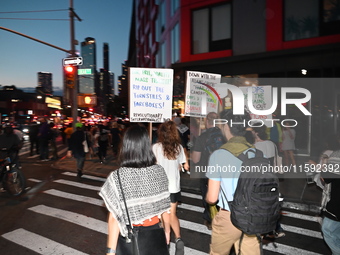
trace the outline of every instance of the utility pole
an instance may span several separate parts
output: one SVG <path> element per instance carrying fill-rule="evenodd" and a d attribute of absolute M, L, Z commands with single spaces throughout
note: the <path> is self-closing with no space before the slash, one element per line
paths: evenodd
<path fill-rule="evenodd" d="M 75 36 L 74 21 L 74 17 L 78 17 L 77 18 L 80 22 L 81 20 L 75 12 L 74 13 L 73 6 L 73 0 L 70 0 L 69 16 L 70 18 L 70 31 L 71 49 L 70 51 L 71 57 L 76 57 L 75 44 L 76 46 Z M 72 97 L 72 109 L 73 127 L 74 131 L 77 130 L 75 126 L 77 122 L 78 114 L 78 101 L 77 103 L 78 95 L 78 72 L 76 67 L 76 69 L 73 92 Z"/>

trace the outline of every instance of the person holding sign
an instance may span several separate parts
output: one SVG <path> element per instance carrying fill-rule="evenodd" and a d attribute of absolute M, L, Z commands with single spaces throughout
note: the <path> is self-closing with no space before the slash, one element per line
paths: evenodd
<path fill-rule="evenodd" d="M 176 214 L 177 207 L 178 203 L 181 199 L 180 180 L 180 171 L 183 163 L 184 165 L 184 169 L 188 171 L 189 167 L 187 159 L 183 148 L 181 144 L 181 140 L 178 133 L 176 125 L 173 121 L 168 121 L 160 125 L 158 132 L 158 142 L 153 145 L 153 151 L 156 157 L 158 164 L 162 166 L 165 170 L 169 183 L 169 188 L 171 204 L 170 217 L 170 224 L 171 228 L 174 232 L 175 236 L 176 250 L 175 255 L 184 255 L 184 243 L 181 238 L 180 229 L 180 225 L 179 220 Z"/>

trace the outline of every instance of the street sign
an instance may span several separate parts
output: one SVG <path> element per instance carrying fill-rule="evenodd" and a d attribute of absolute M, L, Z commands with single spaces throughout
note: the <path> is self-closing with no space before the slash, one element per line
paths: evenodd
<path fill-rule="evenodd" d="M 64 67 L 66 65 L 71 65 L 75 66 L 82 65 L 83 63 L 83 58 L 81 57 L 74 57 L 70 58 L 65 58 L 63 59 L 63 63 Z"/>
<path fill-rule="evenodd" d="M 78 69 L 78 75 L 88 75 L 92 74 L 92 70 L 90 69 Z"/>

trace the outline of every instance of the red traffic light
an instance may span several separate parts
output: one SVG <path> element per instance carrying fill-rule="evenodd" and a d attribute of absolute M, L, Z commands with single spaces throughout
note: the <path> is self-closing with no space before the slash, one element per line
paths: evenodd
<path fill-rule="evenodd" d="M 74 71 L 74 67 L 72 66 L 65 66 L 65 71 L 69 73 L 72 73 Z"/>

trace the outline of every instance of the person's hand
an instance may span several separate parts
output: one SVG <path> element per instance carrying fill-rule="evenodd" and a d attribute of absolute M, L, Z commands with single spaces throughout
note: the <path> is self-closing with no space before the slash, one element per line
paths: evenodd
<path fill-rule="evenodd" d="M 189 165 L 187 161 L 185 164 L 184 162 L 183 168 L 187 171 L 189 171 Z"/>
<path fill-rule="evenodd" d="M 66 154 L 67 158 L 71 158 L 72 156 L 72 152 L 73 151 L 69 150 L 67 152 L 67 156 Z"/>

